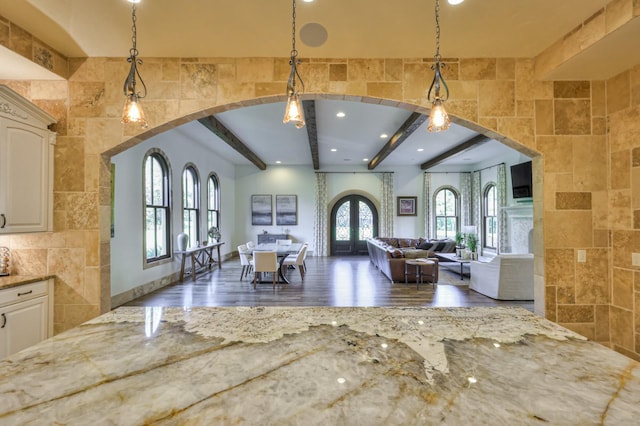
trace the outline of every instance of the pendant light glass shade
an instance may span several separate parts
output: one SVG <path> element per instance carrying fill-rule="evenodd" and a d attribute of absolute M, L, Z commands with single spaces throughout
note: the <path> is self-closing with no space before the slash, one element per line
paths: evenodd
<path fill-rule="evenodd" d="M 300 100 L 299 95 L 294 93 L 288 96 L 283 123 L 294 122 L 297 128 L 304 127 L 305 123 L 303 110 L 302 103 Z"/>
<path fill-rule="evenodd" d="M 429 120 L 428 131 L 433 132 L 446 131 L 450 126 L 450 120 L 448 115 L 444 107 L 443 101 L 437 97 L 432 104 L 431 112 L 429 116 Z"/>
<path fill-rule="evenodd" d="M 143 109 L 136 94 L 129 94 L 126 99 L 124 106 L 122 119 L 122 123 L 126 124 L 135 123 L 139 123 L 143 127 L 147 127 L 147 124 Z"/>

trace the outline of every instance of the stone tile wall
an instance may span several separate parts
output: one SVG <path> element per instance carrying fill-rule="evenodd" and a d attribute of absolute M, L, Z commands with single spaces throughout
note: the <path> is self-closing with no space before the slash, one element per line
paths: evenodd
<path fill-rule="evenodd" d="M 636 358 L 640 352 L 640 291 L 639 268 L 631 266 L 631 251 L 640 247 L 640 164 L 638 116 L 639 69 L 633 69 L 608 81 L 555 82 L 535 80 L 533 59 L 448 59 L 445 74 L 452 93 L 448 106 L 455 121 L 493 137 L 529 155 L 543 154 L 534 159 L 536 198 L 534 205 L 535 254 L 535 281 L 543 287 L 546 317 Z M 109 309 L 109 177 L 108 157 L 154 135 L 191 120 L 233 108 L 283 100 L 288 72 L 288 58 L 146 58 L 141 70 L 150 91 L 144 103 L 150 129 L 142 133 L 134 126 L 123 127 L 119 120 L 123 101 L 122 82 L 128 70 L 125 59 L 94 58 L 69 60 L 69 84 L 15 81 L 5 83 L 60 119 L 55 178 L 54 232 L 50 234 L 1 237 L 18 250 L 19 268 L 44 270 L 57 275 L 56 285 L 55 332 L 68 329 Z M 385 104 L 427 113 L 424 93 L 431 79 L 430 59 L 351 59 L 329 58 L 305 60 L 300 69 L 307 86 L 306 98 L 329 98 Z M 586 263 L 577 263 L 577 250 L 586 250 Z"/>

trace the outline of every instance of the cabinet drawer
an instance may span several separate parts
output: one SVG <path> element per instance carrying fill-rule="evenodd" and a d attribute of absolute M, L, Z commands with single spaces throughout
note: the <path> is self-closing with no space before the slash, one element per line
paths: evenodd
<path fill-rule="evenodd" d="M 34 283 L 26 284 L 6 289 L 0 290 L 0 306 L 2 306 L 30 299 L 47 294 L 47 281 L 40 281 Z"/>

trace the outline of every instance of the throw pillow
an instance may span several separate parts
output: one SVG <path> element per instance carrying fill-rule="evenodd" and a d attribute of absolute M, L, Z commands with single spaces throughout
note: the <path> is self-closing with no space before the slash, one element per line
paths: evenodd
<path fill-rule="evenodd" d="M 404 255 L 402 251 L 398 249 L 392 249 L 394 250 L 389 250 L 390 253 L 392 258 L 402 258 Z"/>
<path fill-rule="evenodd" d="M 427 250 L 431 249 L 434 245 L 435 244 L 427 241 L 423 241 L 422 243 L 417 245 L 416 248 L 418 249 Z"/>
<path fill-rule="evenodd" d="M 438 242 L 433 246 L 432 250 L 436 252 L 440 252 L 445 245 L 447 243 L 443 242 Z"/>

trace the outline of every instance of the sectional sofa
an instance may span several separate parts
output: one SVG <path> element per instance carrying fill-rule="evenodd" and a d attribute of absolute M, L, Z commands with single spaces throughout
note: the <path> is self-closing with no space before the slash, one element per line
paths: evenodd
<path fill-rule="evenodd" d="M 438 280 L 438 261 L 434 256 L 434 252 L 455 252 L 455 242 L 451 240 L 427 240 L 420 238 L 377 237 L 368 239 L 367 243 L 370 260 L 378 269 L 394 283 L 405 281 L 405 263 L 406 259 L 428 258 L 434 262 L 434 264 L 423 267 L 425 275 L 430 276 L 433 272 L 436 284 Z M 411 269 L 408 277 L 410 282 L 415 282 L 415 274 Z"/>

